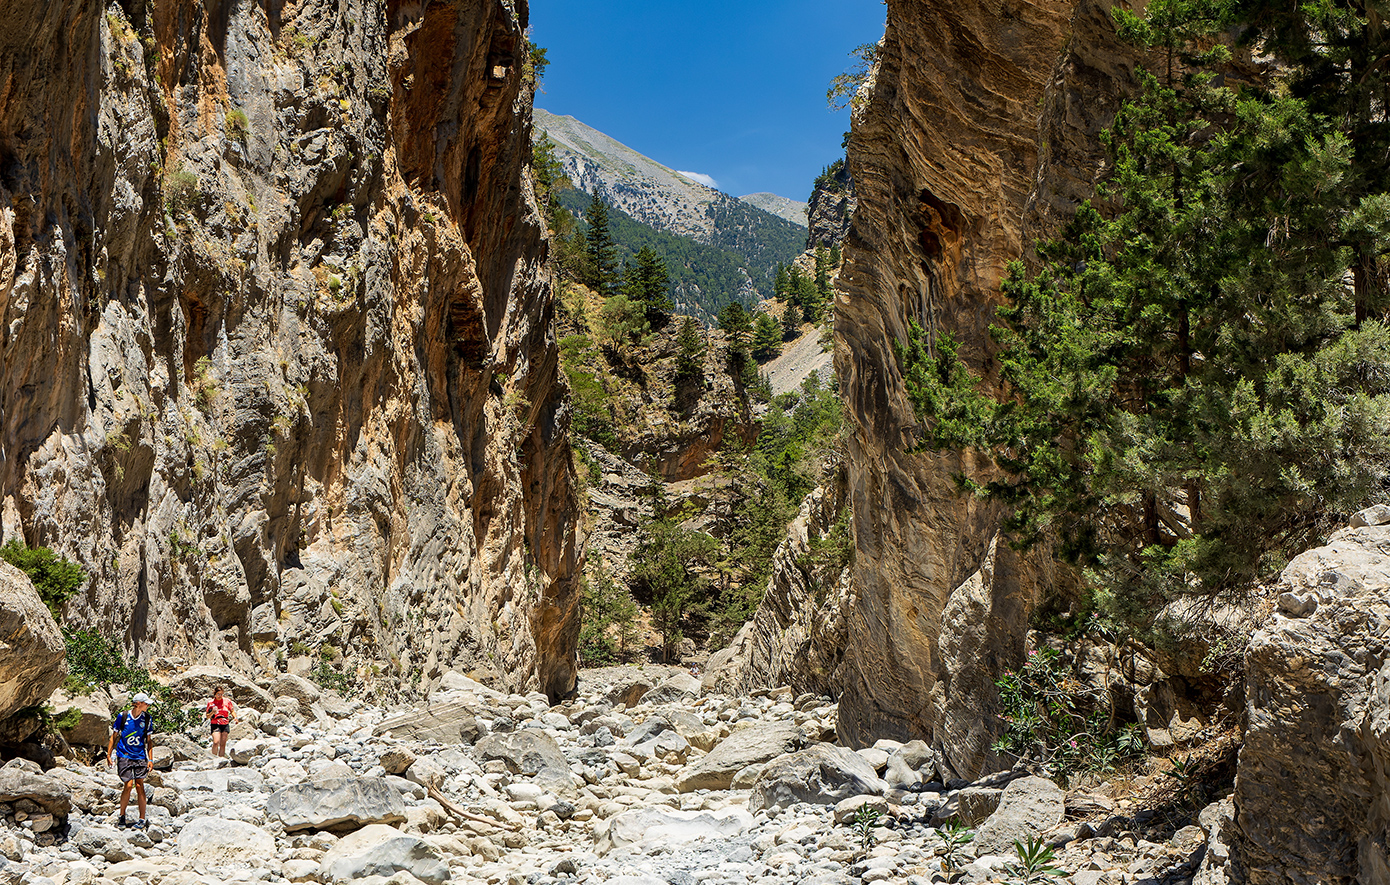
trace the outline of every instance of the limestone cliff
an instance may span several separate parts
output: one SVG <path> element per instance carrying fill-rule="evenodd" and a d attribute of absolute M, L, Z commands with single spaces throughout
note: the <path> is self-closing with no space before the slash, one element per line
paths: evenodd
<path fill-rule="evenodd" d="M 1000 515 L 993 506 L 958 494 L 953 474 L 980 470 L 968 453 L 911 454 L 919 423 L 906 396 L 893 346 L 914 319 L 933 334 L 950 329 L 975 367 L 984 366 L 987 330 L 1007 265 L 1069 205 L 1088 192 L 1101 163 L 1097 134 L 1113 114 L 1132 67 L 1116 43 L 1104 0 L 1012 0 L 999 4 L 891 1 L 878 65 L 857 104 L 847 163 L 858 197 L 835 303 L 836 368 L 851 424 L 847 460 L 855 552 L 839 722 L 841 739 L 858 746 L 882 737 L 928 739 L 956 774 L 969 777 L 990 766 L 997 705 L 993 679 L 1021 657 L 1030 612 L 1048 578 L 1013 552 L 997 531 Z"/>
<path fill-rule="evenodd" d="M 857 204 L 853 183 L 846 165 L 842 161 L 838 161 L 817 180 L 807 209 L 808 227 L 807 250 L 813 250 L 818 246 L 828 248 L 843 243 L 849 232 L 851 219 Z"/>
<path fill-rule="evenodd" d="M 363 672 L 369 660 L 397 675 L 429 679 L 446 666 L 492 673 L 501 684 L 559 695 L 575 685 L 574 495 L 543 232 L 525 171 L 530 133 L 525 0 L 240 4 L 131 0 L 102 7 L 82 0 L 0 0 L 0 465 L 1 535 L 53 546 L 87 567 L 91 586 L 67 606 L 67 621 L 116 634 L 144 662 L 267 667 L 282 648 L 336 646 Z"/>

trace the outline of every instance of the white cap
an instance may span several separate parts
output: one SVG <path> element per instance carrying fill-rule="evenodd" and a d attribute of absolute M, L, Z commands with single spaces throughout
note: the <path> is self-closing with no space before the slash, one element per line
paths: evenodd
<path fill-rule="evenodd" d="M 142 693 L 137 693 L 131 699 L 133 704 L 138 703 L 144 704 L 148 706 L 153 704 L 154 702 L 152 698 L 146 694 Z"/>

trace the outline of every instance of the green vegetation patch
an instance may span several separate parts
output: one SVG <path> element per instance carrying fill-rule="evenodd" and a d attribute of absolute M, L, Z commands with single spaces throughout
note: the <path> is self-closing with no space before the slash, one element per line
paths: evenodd
<path fill-rule="evenodd" d="M 40 597 L 55 619 L 60 619 L 64 605 L 87 582 L 87 575 L 80 565 L 60 556 L 48 547 L 29 548 L 17 539 L 12 539 L 0 548 L 0 558 L 24 572 L 36 588 Z"/>

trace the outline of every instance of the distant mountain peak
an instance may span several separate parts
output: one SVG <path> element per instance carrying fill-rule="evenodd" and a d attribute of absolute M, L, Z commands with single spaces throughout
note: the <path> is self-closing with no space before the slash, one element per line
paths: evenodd
<path fill-rule="evenodd" d="M 556 146 L 556 154 L 574 185 L 588 193 L 597 189 L 607 201 L 635 219 L 657 229 L 711 243 L 716 237 L 716 216 L 728 213 L 731 206 L 745 205 L 806 228 L 805 205 L 771 194 L 749 195 L 760 199 L 741 200 L 693 179 L 693 173 L 677 171 L 650 158 L 574 118 L 535 108 L 533 114 L 535 126 L 546 133 Z"/>

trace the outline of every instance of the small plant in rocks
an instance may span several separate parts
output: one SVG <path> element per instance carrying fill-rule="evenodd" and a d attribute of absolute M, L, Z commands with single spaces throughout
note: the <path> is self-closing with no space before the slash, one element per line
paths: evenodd
<path fill-rule="evenodd" d="M 1054 850 L 1039 838 L 1035 836 L 1025 841 L 1014 841 L 1014 848 L 1019 857 L 1019 862 L 1007 865 L 1008 874 L 1023 885 L 1046 882 L 1051 878 L 1064 876 L 1065 872 L 1055 865 L 1056 858 Z"/>
<path fill-rule="evenodd" d="M 865 805 L 858 809 L 851 823 L 851 830 L 859 840 L 862 851 L 867 852 L 876 844 L 875 828 L 882 826 L 880 818 L 882 813 L 880 809 Z"/>
<path fill-rule="evenodd" d="M 943 869 L 949 876 L 957 871 L 960 867 L 964 847 L 974 839 L 975 832 L 961 824 L 958 820 L 950 820 L 937 833 L 946 845 L 941 853 Z"/>

